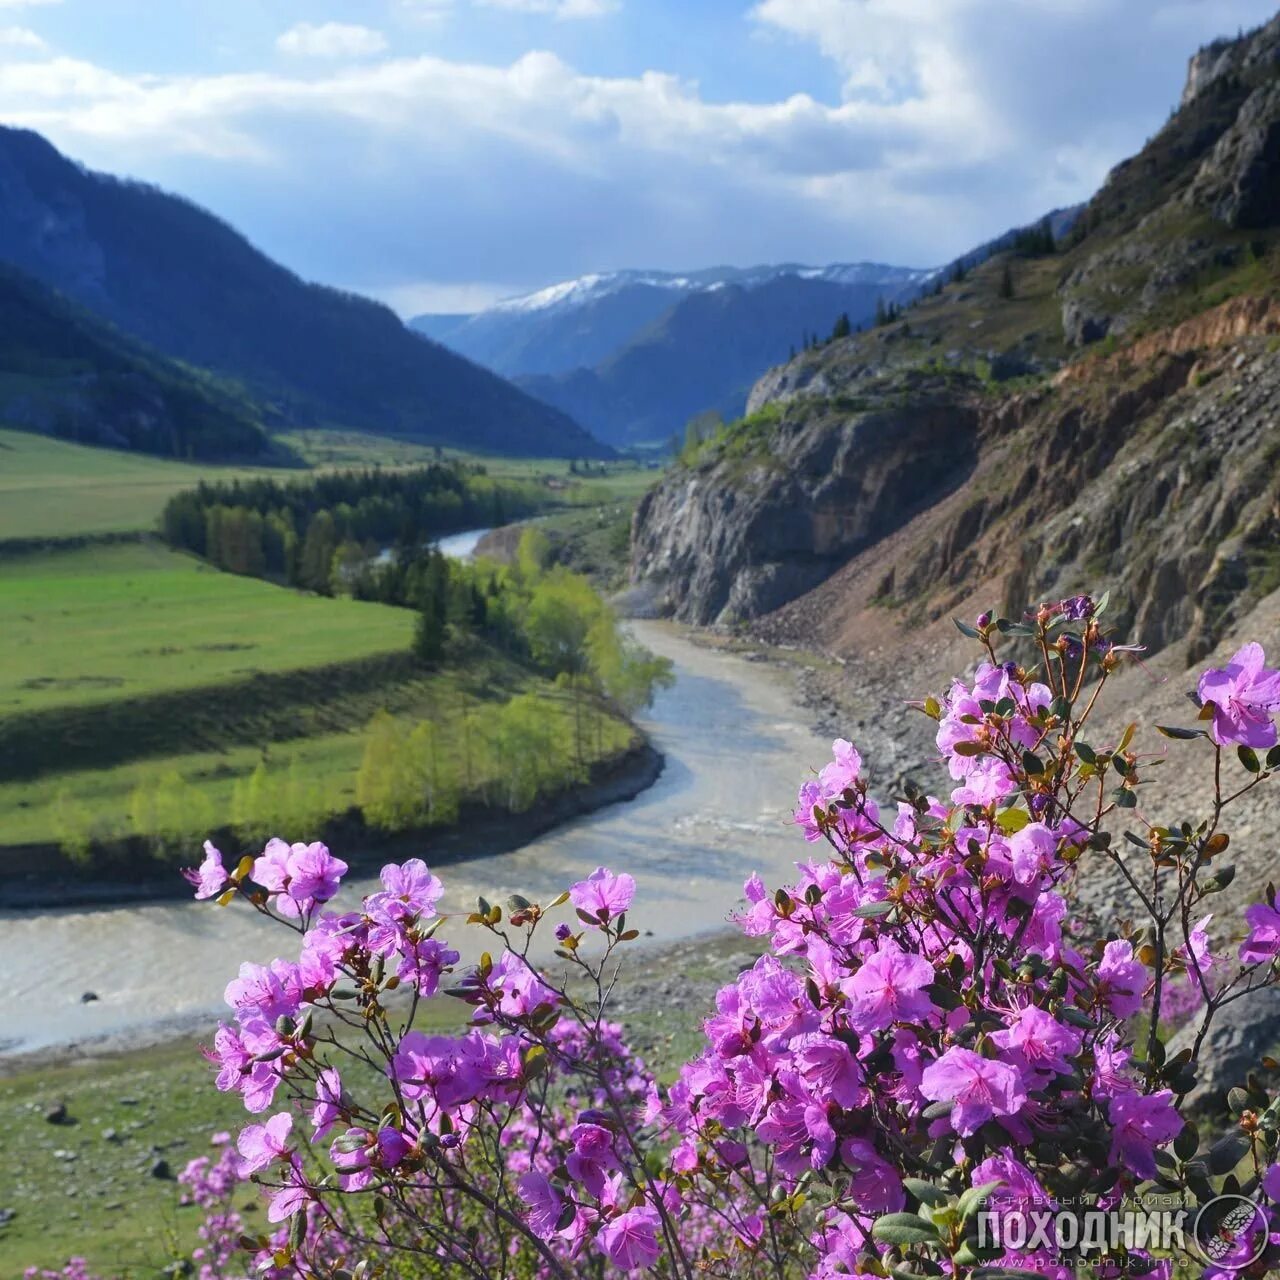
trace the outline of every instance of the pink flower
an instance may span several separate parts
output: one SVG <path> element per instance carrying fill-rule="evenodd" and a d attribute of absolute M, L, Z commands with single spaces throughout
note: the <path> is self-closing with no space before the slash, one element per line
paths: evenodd
<path fill-rule="evenodd" d="M 635 891 L 635 880 L 628 874 L 615 875 L 604 867 L 597 867 L 586 880 L 574 884 L 569 891 L 571 900 L 576 908 L 594 921 L 604 923 L 624 913 L 631 905 Z"/>
<path fill-rule="evenodd" d="M 657 1238 L 659 1218 L 656 1210 L 648 1204 L 626 1211 L 606 1223 L 599 1232 L 598 1243 L 613 1264 L 626 1272 L 652 1266 L 659 1256 L 660 1250 Z"/>
<path fill-rule="evenodd" d="M 1129 1018 L 1140 1009 L 1147 980 L 1145 967 L 1134 957 L 1132 944 L 1123 940 L 1107 942 L 1097 973 L 1100 991 L 1110 1012 L 1118 1018 Z"/>
<path fill-rule="evenodd" d="M 291 847 L 287 862 L 289 879 L 287 895 L 300 910 L 308 910 L 316 904 L 328 901 L 335 895 L 348 868 L 346 863 L 334 857 L 325 845 L 317 842 L 308 845 L 296 844 Z"/>
<path fill-rule="evenodd" d="M 849 741 L 837 738 L 832 744 L 833 760 L 822 769 L 819 775 L 819 784 L 825 799 L 830 800 L 839 798 L 845 790 L 853 788 L 859 779 L 862 763 L 860 755 Z"/>
<path fill-rule="evenodd" d="M 1239 950 L 1239 957 L 1244 963 L 1249 964 L 1265 961 L 1280 954 L 1280 911 L 1266 903 L 1257 903 L 1248 907 L 1245 912 L 1245 919 L 1249 926 L 1249 933 Z"/>
<path fill-rule="evenodd" d="M 606 1128 L 590 1123 L 578 1123 L 571 1131 L 570 1138 L 573 1143 L 573 1151 L 569 1153 L 565 1163 L 570 1176 L 585 1187 L 593 1196 L 600 1197 L 607 1172 L 617 1167 L 618 1163 L 613 1147 L 613 1136 Z"/>
<path fill-rule="evenodd" d="M 182 875 L 196 888 L 195 899 L 202 900 L 215 897 L 223 891 L 229 877 L 223 864 L 221 852 L 210 842 L 206 840 L 203 845 L 205 856 L 198 869 L 184 869 Z"/>
<path fill-rule="evenodd" d="M 985 1058 L 971 1050 L 955 1047 L 950 1049 L 923 1071 L 920 1090 L 924 1097 L 934 1101 L 950 1101 L 954 1103 L 950 1119 L 952 1127 L 960 1136 L 969 1136 L 990 1118 L 1017 1114 L 1027 1100 L 1018 1071 L 1007 1063 Z"/>
<path fill-rule="evenodd" d="M 252 879 L 270 893 L 281 893 L 285 890 L 289 876 L 288 860 L 291 850 L 286 842 L 278 838 L 273 838 L 267 842 L 261 855 L 254 860 L 252 871 Z"/>
<path fill-rule="evenodd" d="M 1200 676 L 1198 691 L 1202 702 L 1213 707 L 1211 736 L 1218 745 L 1242 745 L 1254 748 L 1269 748 L 1277 744 L 1277 734 L 1271 715 L 1280 705 L 1280 672 L 1266 667 L 1264 650 L 1257 642 L 1242 646 L 1223 669 L 1211 669 Z"/>
<path fill-rule="evenodd" d="M 849 999 L 849 1017 L 853 1028 L 864 1033 L 883 1029 L 898 1021 L 918 1021 L 929 1016 L 934 1007 L 924 988 L 935 980 L 935 970 L 923 957 L 905 953 L 892 946 L 885 946 L 871 955 L 853 976 L 841 985 Z"/>
<path fill-rule="evenodd" d="M 311 1190 L 305 1179 L 299 1159 L 296 1154 L 291 1156 L 289 1164 L 285 1167 L 283 1185 L 272 1194 L 267 1215 L 270 1222 L 276 1223 L 284 1221 L 303 1208 L 311 1196 Z"/>
<path fill-rule="evenodd" d="M 385 891 L 371 896 L 368 901 L 371 915 L 377 915 L 377 908 L 389 905 L 392 901 L 408 909 L 409 915 L 431 917 L 436 914 L 436 906 L 444 891 L 441 881 L 431 873 L 421 859 L 413 858 L 402 864 L 388 864 L 383 867 L 380 876 Z"/>
<path fill-rule="evenodd" d="M 1184 960 L 1190 972 L 1194 974 L 1197 970 L 1202 974 L 1207 972 L 1214 963 L 1210 948 L 1210 941 L 1207 930 L 1213 916 L 1208 914 L 1195 924 L 1189 932 L 1187 943 L 1183 946 L 1178 948 L 1176 954 Z"/>
<path fill-rule="evenodd" d="M 1130 1093 L 1119 1095 L 1110 1101 L 1108 1113 L 1113 1129 L 1110 1157 L 1111 1164 L 1130 1169 L 1139 1179 L 1156 1177 L 1154 1148 L 1172 1140 L 1182 1130 L 1184 1123 L 1174 1105 L 1172 1092 L 1167 1089 L 1148 1095 Z"/>
<path fill-rule="evenodd" d="M 1082 1041 L 1078 1033 L 1060 1023 L 1048 1013 L 1037 1007 L 1031 1006 L 1021 1010 L 1013 1024 L 1006 1030 L 994 1033 L 991 1038 L 1000 1047 L 1011 1051 L 1011 1056 L 1032 1072 L 1069 1074 L 1073 1066 L 1067 1059 L 1080 1051 Z"/>
<path fill-rule="evenodd" d="M 436 994 L 442 973 L 459 962 L 459 953 L 436 939 L 427 939 L 420 941 L 406 941 L 401 944 L 401 958 L 396 971 L 398 977 L 403 981 L 411 982 L 423 997 L 430 998 Z"/>
<path fill-rule="evenodd" d="M 869 1140 L 851 1137 L 842 1143 L 840 1149 L 842 1162 L 851 1175 L 850 1194 L 861 1209 L 870 1214 L 877 1214 L 900 1211 L 905 1205 L 905 1193 L 900 1176 L 890 1163 L 883 1158 Z"/>
<path fill-rule="evenodd" d="M 269 1118 L 265 1124 L 247 1125 L 237 1138 L 237 1149 L 241 1157 L 239 1169 L 241 1178 L 245 1178 L 288 1154 L 288 1141 L 292 1127 L 292 1117 L 285 1111 Z"/>
<path fill-rule="evenodd" d="M 530 1228 L 537 1237 L 545 1241 L 550 1240 L 557 1230 L 564 1204 L 562 1197 L 546 1175 L 535 1169 L 524 1174 L 517 1183 L 519 1195 L 528 1207 L 528 1220 Z"/>
<path fill-rule="evenodd" d="M 1044 874 L 1052 868 L 1057 851 L 1058 834 L 1041 822 L 1031 822 L 1010 837 L 1009 844 L 1014 880 L 1022 886 L 1037 885 Z"/>
<path fill-rule="evenodd" d="M 859 1105 L 864 1097 L 862 1068 L 847 1045 L 831 1036 L 815 1032 L 798 1037 L 791 1047 L 801 1076 L 814 1091 L 822 1096 L 829 1096 L 838 1106 L 848 1109 Z"/>
<path fill-rule="evenodd" d="M 1274 1163 L 1268 1168 L 1261 1181 L 1262 1191 L 1274 1202 L 1280 1202 L 1280 1163 Z"/>

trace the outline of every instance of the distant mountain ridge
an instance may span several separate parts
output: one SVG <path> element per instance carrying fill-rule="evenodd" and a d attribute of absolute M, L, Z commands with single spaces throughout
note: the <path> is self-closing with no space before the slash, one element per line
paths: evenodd
<path fill-rule="evenodd" d="M 563 413 L 544 405 L 490 372 L 407 329 L 389 309 L 370 300 L 303 281 L 259 251 L 229 225 L 187 201 L 148 186 L 91 172 L 68 160 L 38 133 L 0 127 L 0 260 L 8 262 L 168 356 L 239 380 L 262 402 L 268 426 L 336 426 L 499 452 L 591 458 L 609 452 Z"/>
<path fill-rule="evenodd" d="M 861 262 L 816 267 L 792 263 L 741 268 L 717 267 L 687 272 L 626 270 L 585 276 L 500 302 L 472 316 L 415 316 L 410 326 L 515 381 L 540 398 L 559 407 L 612 444 L 629 444 L 664 440 L 697 413 L 711 409 L 731 418 L 742 411 L 750 386 L 767 367 L 783 359 L 808 336 L 826 337 L 842 313 L 856 326 L 871 319 L 879 303 L 903 303 L 932 283 L 937 271 Z"/>

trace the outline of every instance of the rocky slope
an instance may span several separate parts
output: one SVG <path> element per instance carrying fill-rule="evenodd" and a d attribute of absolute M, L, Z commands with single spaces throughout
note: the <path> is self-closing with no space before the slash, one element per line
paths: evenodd
<path fill-rule="evenodd" d="M 1204 797 L 1213 762 L 1203 743 L 1163 743 L 1152 727 L 1191 721 L 1185 695 L 1203 666 L 1223 663 L 1245 639 L 1280 647 L 1280 45 L 1280 18 L 1239 41 L 1221 41 L 1193 58 L 1183 106 L 1141 154 L 1117 168 L 1054 254 L 1003 253 L 913 307 L 900 322 L 804 356 L 767 374 L 751 395 L 754 414 L 674 470 L 637 511 L 632 573 L 669 611 L 693 620 L 743 621 L 758 642 L 821 649 L 840 661 L 835 674 L 814 672 L 809 692 L 827 727 L 856 739 L 880 794 L 894 795 L 905 777 L 944 792 L 929 721 L 903 702 L 939 690 L 978 656 L 949 621 L 995 607 L 1014 617 L 1038 600 L 1111 589 L 1109 621 L 1121 637 L 1147 645 L 1148 653 L 1124 672 L 1097 740 L 1113 742 L 1130 718 L 1147 731 L 1146 781 L 1134 825 L 1188 815 L 1189 799 Z M 1271 782 L 1232 811 L 1228 825 L 1237 880 L 1217 901 L 1212 934 L 1224 943 L 1241 908 L 1276 871 L 1273 834 L 1280 819 L 1280 787 Z M 1213 1082 L 1280 1042 L 1280 1003 L 1236 1007 L 1212 1045 Z M 1080 903 L 1108 922 L 1131 916 L 1133 906 L 1121 878 L 1100 858 L 1078 880 Z M 832 510 L 849 539 L 830 538 Z"/>
<path fill-rule="evenodd" d="M 801 628 L 843 653 L 855 644 L 869 610 L 896 622 L 937 620 L 982 590 L 1017 609 L 1040 594 L 1107 582 L 1124 625 L 1134 625 L 1152 649 L 1185 639 L 1190 655 L 1203 653 L 1280 578 L 1275 471 L 1280 380 L 1275 354 L 1280 276 L 1280 22 L 1279 18 L 1258 31 L 1193 59 L 1186 102 L 1140 155 L 1117 167 L 1055 253 L 1003 252 L 909 309 L 900 321 L 813 351 L 768 373 L 752 391 L 748 417 L 675 469 L 640 507 L 634 527 L 633 577 L 649 584 L 667 610 L 688 621 L 725 623 L 759 617 L 805 596 L 772 624 L 779 634 Z"/>

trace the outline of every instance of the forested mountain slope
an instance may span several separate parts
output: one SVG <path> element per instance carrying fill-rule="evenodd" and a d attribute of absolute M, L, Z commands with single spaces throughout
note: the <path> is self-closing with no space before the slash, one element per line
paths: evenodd
<path fill-rule="evenodd" d="M 17 270 L 0 266 L 0 422 L 83 443 L 109 446 L 182 459 L 265 459 L 277 453 L 263 428 L 257 406 L 235 386 L 178 363 L 131 339 Z"/>
<path fill-rule="evenodd" d="M 87 171 L 63 156 L 42 137 L 26 130 L 0 129 L 0 258 L 43 281 L 130 334 L 172 357 L 240 380 L 265 402 L 270 421 L 282 425 L 336 425 L 502 452 L 564 456 L 598 456 L 603 449 L 566 416 L 455 354 L 409 331 L 389 309 L 366 299 L 305 282 L 258 251 L 234 229 L 188 201 L 141 184 Z"/>

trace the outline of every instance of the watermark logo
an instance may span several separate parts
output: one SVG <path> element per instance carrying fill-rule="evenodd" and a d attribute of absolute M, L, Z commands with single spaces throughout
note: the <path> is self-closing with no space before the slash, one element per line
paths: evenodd
<path fill-rule="evenodd" d="M 1039 1208 L 1028 1206 L 1013 1210 L 994 1208 L 978 1214 L 978 1242 L 980 1247 L 1060 1256 L 1074 1254 L 1110 1254 L 1120 1249 L 1169 1252 L 1186 1252 L 1187 1209 L 1128 1210 Z"/>
<path fill-rule="evenodd" d="M 1244 1272 L 1261 1258 L 1269 1243 L 1269 1220 L 1263 1208 L 1243 1195 L 1224 1193 L 1195 1211 L 1166 1202 L 1139 1208 L 1062 1207 L 1025 1202 L 1014 1204 L 991 1203 L 977 1215 L 978 1247 L 1068 1262 L 1113 1255 L 1195 1256 L 1221 1274 Z"/>
<path fill-rule="evenodd" d="M 1225 1193 L 1206 1203 L 1197 1214 L 1192 1233 L 1197 1250 L 1205 1261 L 1219 1270 L 1228 1272 L 1244 1270 L 1258 1261 L 1268 1244 L 1268 1219 L 1259 1205 L 1245 1196 Z"/>

